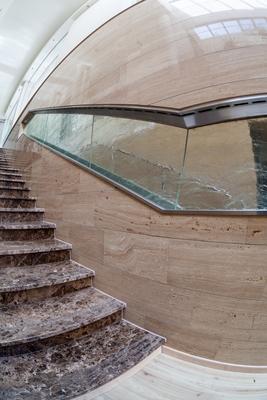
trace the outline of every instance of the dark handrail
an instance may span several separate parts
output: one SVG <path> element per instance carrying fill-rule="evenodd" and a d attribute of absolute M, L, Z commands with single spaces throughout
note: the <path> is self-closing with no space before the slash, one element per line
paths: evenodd
<path fill-rule="evenodd" d="M 35 114 L 40 114 L 53 113 L 86 114 L 107 116 L 131 119 L 160 123 L 187 129 L 241 119 L 264 116 L 267 116 L 267 94 L 262 95 L 247 96 L 224 100 L 225 101 L 212 102 L 188 108 L 180 109 L 152 106 L 128 105 L 112 105 L 104 104 L 50 107 L 29 110 L 21 123 L 27 124 Z"/>

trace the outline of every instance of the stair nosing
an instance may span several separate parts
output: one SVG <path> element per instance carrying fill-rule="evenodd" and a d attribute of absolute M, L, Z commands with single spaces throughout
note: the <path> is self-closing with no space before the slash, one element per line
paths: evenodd
<path fill-rule="evenodd" d="M 0 194 L 0 199 L 9 200 L 23 200 L 24 202 L 24 200 L 28 201 L 27 200 L 31 201 L 35 201 L 38 199 L 35 197 L 26 197 L 28 198 L 20 197 L 15 197 L 1 196 Z"/>
<path fill-rule="evenodd" d="M 21 223 L 14 222 L 10 222 L 6 221 L 8 222 L 2 223 L 0 221 L 0 230 L 20 230 L 49 229 L 56 229 L 56 225 L 57 224 L 44 221 L 29 222 L 27 223 L 26 221 Z"/>
<path fill-rule="evenodd" d="M 0 183 L 3 182 L 9 182 L 22 183 L 26 183 L 26 181 L 21 179 L 11 179 L 13 178 L 2 179 L 0 175 Z"/>
<path fill-rule="evenodd" d="M 15 213 L 20 213 L 24 212 L 35 213 L 44 213 L 45 211 L 45 209 L 43 208 L 0 208 L 0 213 L 5 213 L 3 212 L 10 213 L 8 212 Z"/>
<path fill-rule="evenodd" d="M 29 191 L 32 189 L 25 187 L 26 188 L 16 187 L 10 187 L 0 186 L 0 190 L 18 190 L 25 191 Z"/>
<path fill-rule="evenodd" d="M 49 246 L 46 248 L 32 248 L 34 249 L 29 248 L 25 248 L 25 245 L 35 242 L 40 242 L 38 241 L 20 241 L 22 242 L 16 241 L 15 242 L 9 241 L 3 241 L 9 245 L 9 249 L 3 249 L 2 251 L 0 247 L 0 256 L 9 256 L 21 254 L 42 253 L 44 253 L 50 251 L 72 250 L 72 246 L 70 243 L 64 242 L 58 239 L 53 239 L 55 240 L 48 240 L 46 243 L 44 239 L 42 244 L 46 244 Z M 12 243 L 16 243 L 16 245 L 20 247 L 14 250 L 12 250 Z M 62 247 L 57 247 L 60 242 Z M 5 268 L 4 266 L 0 266 L 0 268 Z"/>

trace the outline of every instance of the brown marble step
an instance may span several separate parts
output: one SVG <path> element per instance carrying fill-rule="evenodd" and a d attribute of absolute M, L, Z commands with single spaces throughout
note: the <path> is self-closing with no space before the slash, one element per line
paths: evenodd
<path fill-rule="evenodd" d="M 3 179 L 7 180 L 12 179 L 22 179 L 22 174 L 20 173 L 6 173 L 0 172 L 0 178 Z"/>
<path fill-rule="evenodd" d="M 72 247 L 70 244 L 57 239 L 52 240 L 30 241 L 6 241 L 0 242 L 0 267 L 9 267 L 13 266 L 22 267 L 26 265 L 34 265 L 55 262 L 70 260 L 70 254 Z"/>
<path fill-rule="evenodd" d="M 125 304 L 112 297 L 105 294 L 91 287 L 60 296 L 52 297 L 47 299 L 20 304 L 16 305 L 10 304 L 0 307 L 1 318 L 0 333 L 0 356 L 24 352 L 33 349 L 37 350 L 42 342 L 47 345 L 62 343 L 66 341 L 94 331 L 111 323 L 121 320 L 125 308 Z"/>
<path fill-rule="evenodd" d="M 20 166 L 24 167 L 28 164 L 24 164 L 16 162 L 2 161 L 0 161 L 0 167 L 16 167 Z"/>
<path fill-rule="evenodd" d="M 34 208 L 32 209 L 28 208 L 24 209 L 20 208 L 16 209 L 17 208 L 0 208 L 0 223 L 8 222 L 12 223 L 13 222 L 20 222 L 20 223 L 24 222 L 43 221 L 44 212 L 44 208 Z"/>
<path fill-rule="evenodd" d="M 19 187 L 23 188 L 25 185 L 25 180 L 21 179 L 9 178 L 7 179 L 0 176 L 0 186 L 5 187 Z"/>
<path fill-rule="evenodd" d="M 24 170 L 27 166 L 27 164 L 11 163 L 2 163 L 4 162 L 0 163 L 0 169 L 10 168 L 15 169 Z"/>
<path fill-rule="evenodd" d="M 28 266 L 21 268 L 14 267 L 0 268 L 0 305 L 13 303 L 14 304 L 30 301 L 43 299 L 54 296 L 60 296 L 84 288 L 92 286 L 92 280 L 94 276 L 93 271 L 71 260 L 69 261 Z"/>
<path fill-rule="evenodd" d="M 0 153 L 0 160 L 6 160 L 4 159 L 12 160 L 16 160 L 18 157 L 16 155 L 12 154 L 4 154 Z"/>
<path fill-rule="evenodd" d="M 44 240 L 48 239 L 53 240 L 55 232 L 56 225 L 52 223 L 41 221 L 37 222 L 11 223 L 0 223 L 0 240 L 5 241 L 25 241 Z"/>
<path fill-rule="evenodd" d="M 18 198 L 12 197 L 3 197 L 0 193 L 0 208 L 35 208 L 36 202 L 36 198 L 22 198 L 16 197 Z"/>
<path fill-rule="evenodd" d="M 8 188 L 0 186 L 0 196 L 3 197 L 10 197 L 15 198 L 13 197 L 25 198 L 29 197 L 30 188 L 17 188 L 11 187 L 13 188 Z"/>
<path fill-rule="evenodd" d="M 129 370 L 148 356 L 166 342 L 163 338 L 153 334 L 123 320 L 119 322 L 100 329 L 87 336 L 59 345 L 42 349 L 36 353 L 29 353 L 1 359 L 0 368 L 0 398 L 4 400 L 69 400 L 93 390 L 105 384 Z"/>
<path fill-rule="evenodd" d="M 0 172 L 16 173 L 20 173 L 20 170 L 17 168 L 15 168 L 7 166 L 3 167 L 4 166 L 0 166 Z"/>

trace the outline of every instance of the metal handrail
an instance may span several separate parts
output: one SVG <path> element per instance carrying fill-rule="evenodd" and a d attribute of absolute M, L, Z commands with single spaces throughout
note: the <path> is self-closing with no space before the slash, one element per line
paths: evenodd
<path fill-rule="evenodd" d="M 221 101 L 205 103 L 197 106 L 180 109 L 152 106 L 131 105 L 109 104 L 98 104 L 88 105 L 66 106 L 40 108 L 29 110 L 21 123 L 27 124 L 34 115 L 48 113 L 91 114 L 140 120 L 153 122 L 175 126 L 186 129 L 192 129 L 202 126 L 255 117 L 267 116 L 267 94 L 262 95 L 247 96 L 229 99 Z"/>

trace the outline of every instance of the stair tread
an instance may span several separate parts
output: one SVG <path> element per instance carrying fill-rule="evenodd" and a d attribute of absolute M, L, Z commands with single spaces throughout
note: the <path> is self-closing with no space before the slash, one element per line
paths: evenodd
<path fill-rule="evenodd" d="M 0 190 L 16 190 L 25 191 L 29 191 L 32 189 L 25 187 L 26 188 L 22 187 L 24 188 L 18 187 L 11 187 L 1 186 L 0 184 Z"/>
<path fill-rule="evenodd" d="M 52 240 L 47 240 L 37 241 L 39 240 L 31 241 L 3 241 L 0 245 L 0 255 L 4 255 L 23 254 L 32 253 L 47 252 L 55 250 L 72 250 L 72 245 L 68 243 L 62 241 L 58 239 L 54 239 Z"/>
<path fill-rule="evenodd" d="M 0 172 L 0 176 L 3 177 L 5 177 L 7 175 L 14 177 L 22 178 L 22 174 L 20 173 L 4 172 Z"/>
<path fill-rule="evenodd" d="M 22 304 L 14 305 L 13 304 L 0 307 L 1 315 L 0 338 L 0 347 L 13 346 L 37 341 L 60 335 L 90 324 L 102 319 L 125 308 L 125 304 L 101 292 L 94 288 L 90 287 L 61 296 L 52 297 L 39 301 L 34 301 Z"/>
<path fill-rule="evenodd" d="M 45 209 L 43 208 L 1 208 L 0 206 L 0 212 L 15 212 L 13 213 L 20 212 L 33 212 L 31 213 L 38 212 L 45 212 Z"/>
<path fill-rule="evenodd" d="M 2 178 L 0 175 L 0 183 L 3 182 L 12 182 L 21 183 L 25 183 L 25 180 L 21 179 L 15 179 L 11 178 L 13 179 L 9 178 Z"/>
<path fill-rule="evenodd" d="M 27 392 L 27 400 L 46 399 L 56 400 L 69 399 L 93 390 L 112 380 L 128 370 L 141 361 L 163 344 L 164 339 L 150 333 L 122 320 L 121 322 L 108 326 L 70 343 L 59 345 L 33 353 L 5 358 L 0 365 L 0 375 L 2 379 L 0 394 L 6 400 L 22 399 Z M 40 388 L 42 388 L 42 397 L 40 397 Z"/>
<path fill-rule="evenodd" d="M 36 222 L 9 222 L 1 223 L 0 221 L 0 229 L 3 230 L 12 230 L 35 229 L 56 228 L 56 224 L 44 221 L 38 221 Z"/>
<path fill-rule="evenodd" d="M 7 165 L 5 166 L 1 165 L 0 168 L 0 170 L 7 170 L 14 171 L 18 171 L 18 168 L 14 168 Z"/>
<path fill-rule="evenodd" d="M 17 291 L 56 285 L 58 284 L 94 276 L 94 272 L 91 270 L 71 260 L 67 261 L 62 261 L 58 262 L 26 266 L 22 268 L 12 267 L 0 268 L 0 293 L 12 292 Z"/>
<path fill-rule="evenodd" d="M 13 201 L 14 200 L 32 201 L 37 200 L 37 198 L 35 197 L 26 197 L 28 198 L 20 197 L 9 197 L 5 195 L 3 196 L 4 195 L 0 195 L 0 199 L 11 200 Z"/>

